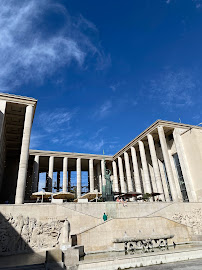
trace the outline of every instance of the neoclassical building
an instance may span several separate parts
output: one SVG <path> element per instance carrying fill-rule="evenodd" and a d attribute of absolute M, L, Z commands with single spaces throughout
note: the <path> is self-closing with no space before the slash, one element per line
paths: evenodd
<path fill-rule="evenodd" d="M 71 173 L 76 171 L 76 188 L 77 198 L 81 197 L 83 188 L 82 179 L 82 171 L 88 172 L 88 180 L 87 191 L 92 192 L 96 189 L 102 192 L 102 187 L 105 183 L 104 170 L 104 160 L 105 158 L 107 168 L 112 172 L 111 179 L 113 182 L 113 191 L 123 193 L 129 192 L 152 193 L 160 193 L 159 197 L 162 201 L 169 202 L 202 202 L 202 128 L 198 126 L 194 126 L 180 123 L 158 120 L 150 126 L 113 156 L 75 153 L 34 150 L 29 150 L 30 136 L 37 100 L 25 97 L 7 94 L 0 94 L 0 134 L 1 138 L 0 181 L 0 197 L 1 203 L 9 202 L 10 203 L 21 204 L 25 202 L 29 202 L 30 195 L 38 190 L 39 177 L 40 173 L 46 173 L 46 187 L 48 191 L 52 191 L 53 187 L 53 173 L 57 171 L 57 191 L 62 186 L 63 191 L 70 191 L 72 186 L 71 179 Z"/>

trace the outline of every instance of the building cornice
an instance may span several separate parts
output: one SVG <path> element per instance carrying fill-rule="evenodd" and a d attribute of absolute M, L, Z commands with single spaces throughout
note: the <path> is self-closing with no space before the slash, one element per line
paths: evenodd
<path fill-rule="evenodd" d="M 103 159 L 112 161 L 112 156 L 105 155 L 101 155 L 89 154 L 81 153 L 63 152 L 50 151 L 38 150 L 29 150 L 29 155 L 33 156 L 37 155 L 42 156 L 47 156 L 62 157 L 75 158 L 88 159 L 103 160 Z"/>
<path fill-rule="evenodd" d="M 32 106 L 36 107 L 37 101 L 36 99 L 28 97 L 16 95 L 4 93 L 0 93 L 0 100 L 4 100 L 8 102 L 16 103 L 26 105 L 34 105 Z"/>

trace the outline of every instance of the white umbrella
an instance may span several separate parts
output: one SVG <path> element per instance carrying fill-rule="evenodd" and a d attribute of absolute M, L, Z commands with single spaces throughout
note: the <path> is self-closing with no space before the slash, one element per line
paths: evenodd
<path fill-rule="evenodd" d="M 92 200 L 96 198 L 97 201 L 97 197 L 98 198 L 102 196 L 102 193 L 98 192 L 90 192 L 88 193 L 87 193 L 80 197 L 80 199 L 88 199 L 89 201 Z M 76 202 L 78 199 L 75 199 Z"/>
<path fill-rule="evenodd" d="M 55 199 L 72 199 L 76 196 L 72 193 L 70 192 L 59 192 L 53 195 L 54 200 Z"/>
<path fill-rule="evenodd" d="M 42 197 L 42 201 L 43 203 L 43 198 L 47 198 L 51 197 L 53 193 L 51 192 L 38 191 L 40 192 L 36 192 L 32 193 L 31 197 L 29 198 L 34 199 L 35 199 L 39 197 Z"/>

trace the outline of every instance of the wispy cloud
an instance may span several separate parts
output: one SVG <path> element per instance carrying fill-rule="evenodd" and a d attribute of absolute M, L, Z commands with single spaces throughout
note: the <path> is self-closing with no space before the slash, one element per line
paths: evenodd
<path fill-rule="evenodd" d="M 83 147 L 84 149 L 92 151 L 92 150 L 96 152 L 102 150 L 104 145 L 105 145 L 105 143 L 103 139 L 99 140 L 101 141 L 90 141 L 92 140 L 86 141 L 83 145 Z"/>
<path fill-rule="evenodd" d="M 97 27 L 82 16 L 74 17 L 70 15 L 63 5 L 57 3 L 57 1 L 45 0 L 17 0 L 1 0 L 0 7 L 0 91 L 11 91 L 11 89 L 29 81 L 42 82 L 45 77 L 54 73 L 58 68 L 69 65 L 70 63 L 75 62 L 81 67 L 88 64 L 86 62 L 89 57 L 95 59 L 97 69 L 102 69 L 110 63 L 110 56 L 106 56 L 98 41 L 92 41 L 91 37 L 98 34 Z M 50 13 L 63 22 L 54 25 L 46 19 Z"/>
<path fill-rule="evenodd" d="M 116 82 L 118 83 L 114 83 L 109 86 L 109 88 L 113 89 L 111 90 L 115 92 L 120 85 L 121 85 L 120 82 Z"/>
<path fill-rule="evenodd" d="M 30 149 L 38 149 L 36 148 L 40 147 L 42 139 L 46 136 L 45 135 L 41 133 L 36 132 L 32 132 L 31 136 L 30 145 Z"/>
<path fill-rule="evenodd" d="M 202 8 L 202 0 L 192 0 L 192 3 L 193 1 L 197 9 L 200 8 Z"/>
<path fill-rule="evenodd" d="M 168 107 L 171 109 L 174 107 L 178 107 L 189 106 L 193 105 L 194 102 L 193 97 L 193 91 L 195 91 L 197 87 L 196 82 L 191 73 L 192 72 L 187 72 L 183 70 L 178 71 L 174 71 L 166 70 L 162 72 L 162 73 L 157 75 L 156 78 L 153 78 L 146 87 L 148 88 L 149 87 L 150 96 L 152 99 L 156 99 L 158 102 L 164 106 Z"/>
<path fill-rule="evenodd" d="M 197 9 L 200 8 L 202 8 L 202 0 L 190 0 L 190 2 L 194 2 L 193 3 Z M 170 2 L 174 0 L 165 0 L 166 5 L 167 4 L 168 4 L 172 3 Z"/>
<path fill-rule="evenodd" d="M 97 117 L 102 118 L 106 116 L 111 112 L 112 106 L 112 102 L 109 100 L 106 101 L 95 111 L 94 116 Z"/>
<path fill-rule="evenodd" d="M 68 128 L 70 128 L 70 121 L 75 114 L 77 110 L 76 109 L 72 111 L 68 111 L 65 109 L 56 109 L 53 111 L 49 112 L 49 111 L 41 113 L 38 118 L 37 121 L 38 121 L 40 126 L 47 132 L 49 133 L 53 133 L 64 130 Z"/>
<path fill-rule="evenodd" d="M 72 127 L 72 121 L 76 116 L 78 109 L 69 110 L 62 108 L 43 112 L 38 116 L 36 116 L 36 123 L 33 127 L 33 131 L 31 137 L 30 148 L 41 148 L 39 147 L 46 148 L 46 143 L 51 146 L 59 146 L 63 145 L 65 147 L 70 141 L 75 140 L 80 137 L 81 133 L 78 129 Z M 51 150 L 55 150 L 55 147 L 54 148 Z"/>

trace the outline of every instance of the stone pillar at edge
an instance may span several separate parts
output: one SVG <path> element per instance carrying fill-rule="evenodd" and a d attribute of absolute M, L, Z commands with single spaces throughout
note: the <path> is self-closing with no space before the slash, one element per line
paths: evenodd
<path fill-rule="evenodd" d="M 27 172 L 29 153 L 29 148 L 31 131 L 33 116 L 34 112 L 34 108 L 32 105 L 28 105 L 26 108 L 24 124 L 24 128 L 23 133 L 21 150 L 19 167 L 18 174 L 16 192 L 15 200 L 15 204 L 22 204 L 24 203 L 24 199 L 26 183 Z"/>
<path fill-rule="evenodd" d="M 68 163 L 68 159 L 69 158 L 65 157 L 63 159 L 63 192 L 67 192 L 67 171 Z"/>
<path fill-rule="evenodd" d="M 166 140 L 164 132 L 163 126 L 158 126 L 158 131 L 161 147 L 165 164 L 167 175 L 170 186 L 171 193 L 173 201 L 175 201 L 175 202 L 179 201 L 177 194 L 177 192 L 175 184 L 174 178 L 170 161 L 169 156 Z"/>
<path fill-rule="evenodd" d="M 94 172 L 93 163 L 93 159 L 89 159 L 89 174 L 90 188 L 90 192 L 94 192 Z"/>
<path fill-rule="evenodd" d="M 76 163 L 77 171 L 77 198 L 80 198 L 81 196 L 81 158 L 77 158 L 77 165 Z"/>
<path fill-rule="evenodd" d="M 160 200 L 165 201 L 165 198 L 163 189 L 163 185 L 161 179 L 158 163 L 157 158 L 155 147 L 153 136 L 150 134 L 147 135 L 148 141 L 150 152 L 153 168 L 156 182 L 157 188 L 157 192 L 162 194 L 160 196 L 159 194 L 159 199 L 162 199 Z"/>

